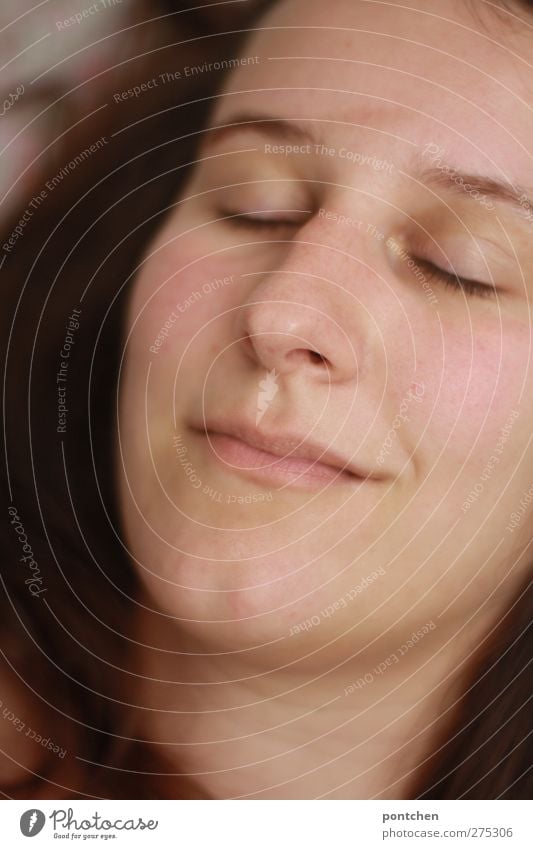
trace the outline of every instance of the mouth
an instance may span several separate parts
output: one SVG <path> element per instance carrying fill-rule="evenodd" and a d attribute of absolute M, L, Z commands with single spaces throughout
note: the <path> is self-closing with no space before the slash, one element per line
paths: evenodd
<path fill-rule="evenodd" d="M 305 489 L 314 489 L 329 485 L 354 485 L 370 479 L 370 475 L 326 446 L 315 443 L 295 434 L 272 435 L 262 432 L 256 427 L 243 422 L 229 422 L 212 420 L 202 425 L 193 425 L 193 429 L 205 438 L 215 459 L 228 470 L 244 474 L 262 484 L 268 483 L 283 486 L 298 486 Z"/>

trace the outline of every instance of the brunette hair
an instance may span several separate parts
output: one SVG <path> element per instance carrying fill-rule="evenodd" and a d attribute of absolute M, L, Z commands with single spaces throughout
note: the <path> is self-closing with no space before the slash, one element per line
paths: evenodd
<path fill-rule="evenodd" d="M 46 187 L 60 169 L 45 177 L 22 209 L 4 226 L 0 272 L 4 307 L 0 316 L 0 348 L 3 373 L 5 495 L 0 537 L 2 555 L 0 605 L 3 667 L 23 682 L 36 682 L 35 669 L 40 670 L 37 697 L 60 718 L 65 736 L 71 742 L 68 756 L 85 766 L 74 793 L 112 798 L 150 798 L 165 795 L 165 782 L 156 778 L 164 770 L 153 749 L 123 735 L 124 718 L 134 693 L 135 669 L 131 659 L 131 608 L 137 593 L 136 577 L 121 535 L 114 488 L 117 376 L 123 341 L 124 308 L 131 281 L 148 241 L 176 200 L 213 100 L 213 80 L 207 76 L 176 102 L 176 89 L 169 87 L 157 109 L 117 112 L 116 126 L 104 128 L 105 143 L 81 157 L 102 135 L 102 125 L 85 121 L 87 142 L 81 145 L 79 136 L 62 157 L 66 176 Z M 528 785 L 528 728 L 526 667 L 531 654 L 531 594 L 528 582 L 464 675 L 463 697 L 414 780 L 411 798 L 527 798 L 532 786 Z M 211 61 L 233 54 L 251 25 L 244 19 L 219 38 L 194 11 L 180 17 L 180 36 L 197 39 L 200 53 Z M 181 65 L 179 45 L 165 54 L 166 68 Z M 197 795 L 193 783 L 184 781 L 181 799 Z M 32 561 L 22 561 L 21 538 L 31 547 Z M 25 786 L 20 797 L 31 798 L 35 785 Z M 143 760 L 133 758 L 134 750 L 142 750 Z M 4 788 L 4 795 L 14 796 L 17 791 Z M 62 357 L 67 340 L 69 357 Z M 57 382 L 63 368 L 65 381 Z"/>

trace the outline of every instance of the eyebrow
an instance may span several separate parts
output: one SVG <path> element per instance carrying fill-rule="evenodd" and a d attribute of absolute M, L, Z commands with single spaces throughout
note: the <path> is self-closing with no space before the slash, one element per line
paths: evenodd
<path fill-rule="evenodd" d="M 427 187 L 442 188 L 456 195 L 471 199 L 471 201 L 479 203 L 479 199 L 469 194 L 470 191 L 475 191 L 484 196 L 512 206 L 523 214 L 533 212 L 533 199 L 527 195 L 533 194 L 532 190 L 516 184 L 514 186 L 502 180 L 483 175 L 464 172 L 452 165 L 443 164 L 440 168 L 422 168 L 413 175 Z"/>
<path fill-rule="evenodd" d="M 413 177 L 429 188 L 441 188 L 478 204 L 480 198 L 474 198 L 464 187 L 465 183 L 473 191 L 507 205 L 524 214 L 533 214 L 533 190 L 492 177 L 464 172 L 451 164 L 443 163 L 438 168 L 424 167 L 424 159 L 421 154 L 415 170 L 412 174 L 398 171 L 408 177 Z M 207 128 L 204 144 L 209 146 L 234 135 L 248 131 L 256 132 L 268 138 L 297 143 L 326 144 L 313 133 L 312 128 L 307 128 L 290 119 L 271 117 L 251 112 L 242 112 L 230 117 L 227 123 Z"/>

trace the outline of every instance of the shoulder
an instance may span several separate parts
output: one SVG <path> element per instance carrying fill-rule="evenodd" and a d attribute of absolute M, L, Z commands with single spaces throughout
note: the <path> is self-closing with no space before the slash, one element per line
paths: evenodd
<path fill-rule="evenodd" d="M 4 796 L 19 798 L 18 787 L 22 790 L 26 799 L 34 796 L 33 789 L 43 783 L 43 777 L 56 770 L 58 765 L 53 762 L 61 759 L 61 751 L 54 741 L 59 723 L 53 713 L 31 689 L 31 685 L 18 677 L 4 657 L 0 653 L 0 788 Z"/>
<path fill-rule="evenodd" d="M 70 718 L 53 709 L 38 693 L 51 692 L 38 677 L 33 681 L 19 678 L 0 653 L 0 798 L 29 799 L 86 798 L 88 789 L 86 773 L 80 761 L 75 757 L 76 733 Z"/>
<path fill-rule="evenodd" d="M 31 738 L 31 731 L 36 723 L 37 715 L 35 697 L 22 682 L 17 681 L 17 676 L 0 654 L 0 787 L 9 793 L 9 787 L 33 778 L 44 762 L 46 754 Z"/>

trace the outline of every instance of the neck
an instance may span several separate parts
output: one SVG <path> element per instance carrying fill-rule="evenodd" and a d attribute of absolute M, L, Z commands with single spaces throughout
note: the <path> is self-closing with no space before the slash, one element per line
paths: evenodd
<path fill-rule="evenodd" d="M 439 722 L 458 694 L 459 659 L 465 656 L 465 632 L 457 634 L 457 622 L 446 635 L 440 625 L 409 648 L 391 639 L 388 652 L 383 644 L 375 651 L 346 650 L 345 659 L 326 663 L 323 672 L 309 666 L 305 660 L 269 664 L 263 651 L 257 661 L 251 660 L 254 651 L 220 652 L 220 646 L 206 644 L 174 625 L 164 624 L 142 608 L 138 631 L 139 643 L 144 646 L 138 657 L 141 686 L 137 702 L 146 708 L 133 717 L 137 737 L 159 744 L 157 749 L 168 765 L 167 773 L 188 774 L 204 795 L 213 798 L 292 799 L 324 798 L 335 799 L 407 799 L 417 766 L 427 755 Z"/>

